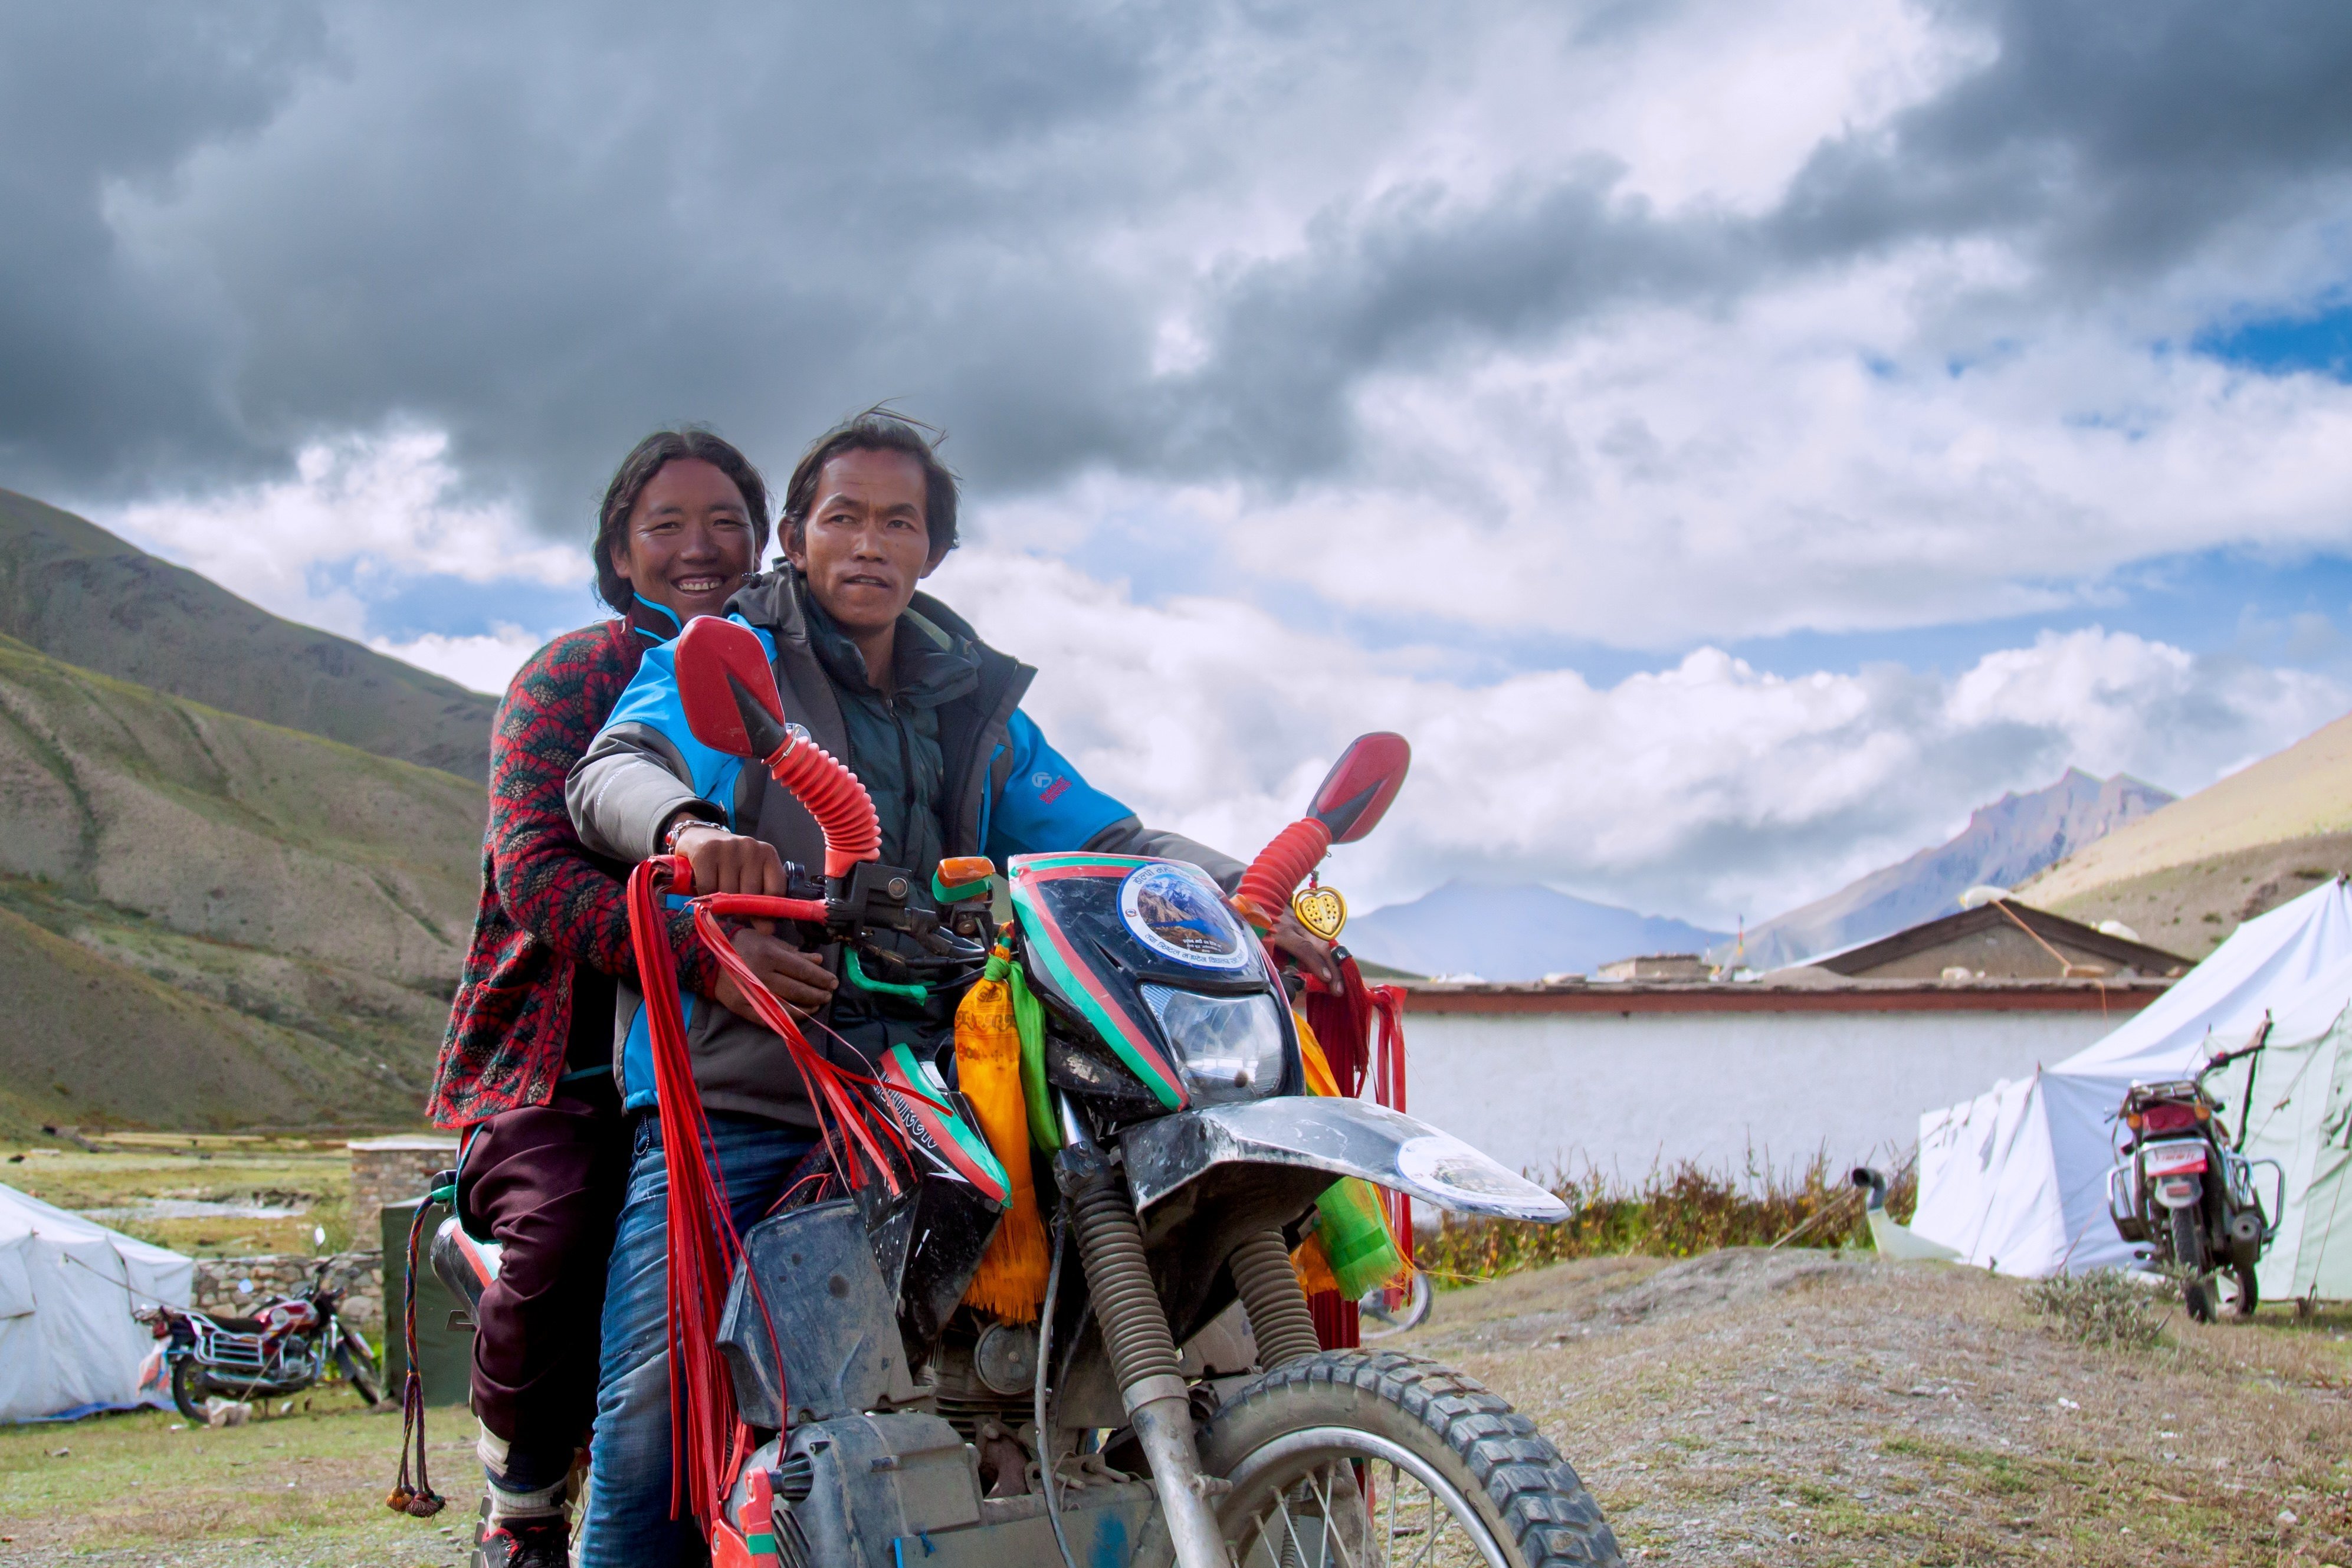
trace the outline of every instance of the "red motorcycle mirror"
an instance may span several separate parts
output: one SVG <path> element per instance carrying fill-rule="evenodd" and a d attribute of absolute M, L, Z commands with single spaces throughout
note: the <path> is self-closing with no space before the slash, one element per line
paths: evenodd
<path fill-rule="evenodd" d="M 1402 736 L 1391 732 L 1375 732 L 1357 738 L 1336 763 L 1315 794 L 1307 814 L 1328 828 L 1333 844 L 1351 843 L 1364 837 L 1377 826 L 1400 790 L 1410 765 L 1411 745 Z"/>
<path fill-rule="evenodd" d="M 766 760 L 788 740 L 781 700 L 767 655 L 757 635 L 739 622 L 708 615 L 692 619 L 675 643 L 675 668 L 683 710 L 693 735 L 705 745 L 731 755 Z"/>

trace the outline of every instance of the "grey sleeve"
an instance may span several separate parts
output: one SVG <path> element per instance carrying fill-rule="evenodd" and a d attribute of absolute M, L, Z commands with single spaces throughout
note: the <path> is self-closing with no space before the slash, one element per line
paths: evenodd
<path fill-rule="evenodd" d="M 696 795 L 688 781 L 689 771 L 669 741 L 649 726 L 624 723 L 602 732 L 567 776 L 566 803 L 581 841 L 589 850 L 632 865 L 660 853 L 659 836 L 672 816 L 682 809 L 723 826 L 726 817 L 719 808 Z"/>
<path fill-rule="evenodd" d="M 1236 889 L 1246 868 L 1245 863 L 1175 833 L 1144 827 L 1137 816 L 1129 816 L 1097 832 L 1083 847 L 1094 853 L 1142 856 L 1183 861 L 1200 867 L 1229 894 Z"/>

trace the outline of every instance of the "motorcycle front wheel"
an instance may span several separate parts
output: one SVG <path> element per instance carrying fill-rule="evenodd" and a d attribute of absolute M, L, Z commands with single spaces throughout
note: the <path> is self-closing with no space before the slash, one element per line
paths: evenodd
<path fill-rule="evenodd" d="M 353 1389 L 372 1407 L 383 1404 L 383 1391 L 370 1359 L 364 1357 L 354 1345 L 347 1340 L 336 1346 L 334 1356 L 336 1364 Z"/>
<path fill-rule="evenodd" d="M 1360 1301 L 1360 1339 L 1368 1342 L 1411 1330 L 1427 1321 L 1433 1310 L 1433 1297 L 1427 1274 L 1415 1270 L 1409 1286 L 1400 1291 L 1384 1286 L 1367 1293 Z"/>
<path fill-rule="evenodd" d="M 1219 1518 L 1237 1568 L 1564 1568 L 1622 1563 L 1618 1544 L 1581 1479 L 1529 1421 L 1473 1379 L 1432 1362 L 1401 1353 L 1333 1351 L 1295 1360 L 1261 1377 L 1223 1405 L 1200 1433 L 1203 1469 L 1232 1486 L 1219 1502 Z"/>
<path fill-rule="evenodd" d="M 2216 1310 L 2239 1320 L 2250 1320 L 2254 1316 L 2259 1304 L 2259 1289 L 2254 1268 L 2242 1265 L 2233 1265 L 2215 1277 L 2214 1287 L 2219 1299 Z"/>
<path fill-rule="evenodd" d="M 191 1423 L 203 1424 L 206 1419 L 204 1402 L 212 1390 L 202 1367 L 192 1355 L 181 1357 L 173 1363 L 171 1381 L 173 1403 L 181 1414 Z"/>

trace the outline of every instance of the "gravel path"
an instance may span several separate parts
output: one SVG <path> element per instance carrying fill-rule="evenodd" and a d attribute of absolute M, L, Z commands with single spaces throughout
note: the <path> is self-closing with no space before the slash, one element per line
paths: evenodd
<path fill-rule="evenodd" d="M 1948 1266 L 1884 1264 L 1866 1255 L 1738 1250 L 1664 1267 L 1651 1259 L 1594 1259 L 1442 1297 L 1431 1325 L 1390 1343 L 1462 1366 L 1534 1415 L 1595 1490 L 1633 1562 L 1702 1563 L 2350 1563 L 2351 1352 L 2341 1321 L 2298 1323 L 2291 1313 L 2210 1329 L 2176 1319 L 2156 1351 L 2092 1351 L 2056 1336 L 2024 1306 L 2020 1283 Z"/>

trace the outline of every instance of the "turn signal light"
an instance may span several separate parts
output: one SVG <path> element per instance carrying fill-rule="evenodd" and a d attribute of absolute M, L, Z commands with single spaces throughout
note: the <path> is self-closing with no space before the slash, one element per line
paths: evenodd
<path fill-rule="evenodd" d="M 933 879 L 933 891 L 936 901 L 952 902 L 974 896 L 986 889 L 994 872 L 993 863 L 986 857 L 950 857 L 938 863 Z"/>

